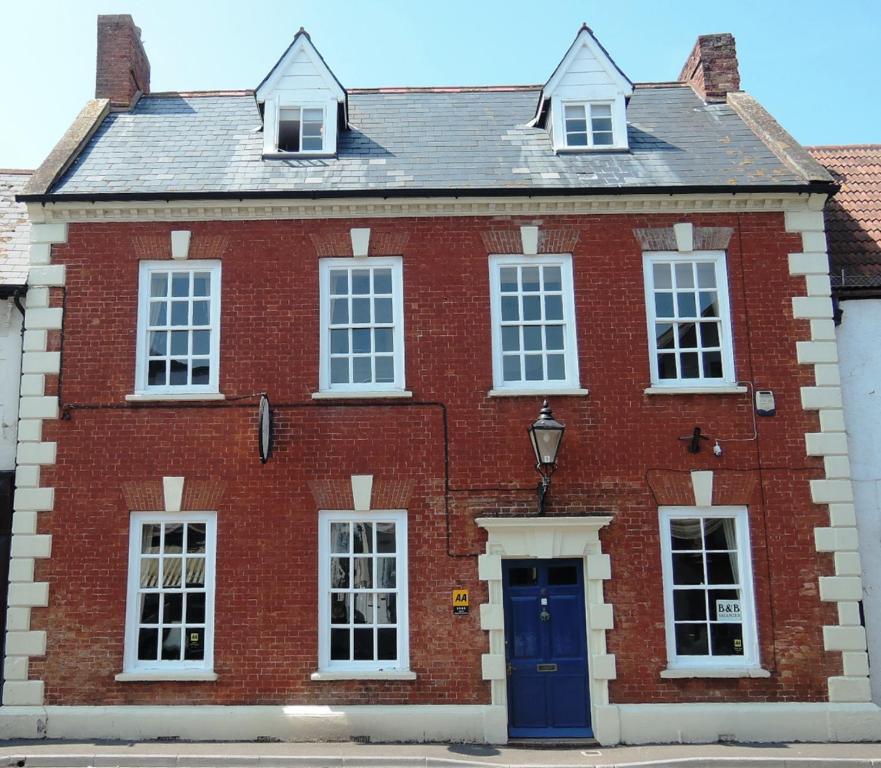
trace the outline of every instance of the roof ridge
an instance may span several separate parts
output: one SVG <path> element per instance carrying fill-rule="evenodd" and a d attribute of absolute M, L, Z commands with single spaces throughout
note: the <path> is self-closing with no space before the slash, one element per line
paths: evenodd
<path fill-rule="evenodd" d="M 805 149 L 810 150 L 832 150 L 855 149 L 868 149 L 881 150 L 881 143 L 878 144 L 866 143 L 864 144 L 815 145 L 805 145 Z"/>
<path fill-rule="evenodd" d="M 248 89 L 221 89 L 217 90 L 172 91 L 166 91 L 152 92 L 141 97 L 146 98 L 156 97 L 161 98 L 186 97 L 228 96 L 243 96 L 254 95 L 255 91 Z"/>

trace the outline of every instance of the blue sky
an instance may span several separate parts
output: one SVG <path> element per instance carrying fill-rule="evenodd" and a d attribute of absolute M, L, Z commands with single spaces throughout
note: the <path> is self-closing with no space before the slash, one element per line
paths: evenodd
<path fill-rule="evenodd" d="M 98 13 L 130 13 L 141 28 L 151 65 L 153 90 L 254 88 L 284 50 L 301 24 L 345 87 L 542 83 L 552 72 L 584 20 L 633 81 L 675 79 L 698 34 L 729 31 L 736 36 L 743 85 L 803 144 L 881 143 L 881 67 L 877 58 L 881 32 L 881 4 L 876 0 L 733 0 L 722 2 L 682 0 L 469 0 L 448 0 L 442 3 L 413 0 L 114 0 L 29 0 L 0 4 L 0 167 L 26 168 L 38 166 L 87 99 L 93 97 L 96 23 Z"/>

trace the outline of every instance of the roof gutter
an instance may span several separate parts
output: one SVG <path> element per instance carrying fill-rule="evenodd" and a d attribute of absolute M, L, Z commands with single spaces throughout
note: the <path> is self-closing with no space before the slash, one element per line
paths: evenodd
<path fill-rule="evenodd" d="M 0 299 L 12 299 L 23 315 L 25 313 L 19 301 L 19 299 L 27 294 L 27 285 L 0 285 Z"/>
<path fill-rule="evenodd" d="M 26 203 L 105 202 L 121 202 L 197 200 L 208 200 L 323 199 L 358 198 L 390 199 L 435 197 L 450 198 L 584 196 L 604 196 L 702 194 L 722 194 L 729 195 L 767 193 L 834 194 L 840 186 L 832 181 L 814 180 L 802 184 L 715 185 L 599 188 L 593 187 L 551 188 L 452 188 L 411 190 L 407 189 L 317 190 L 185 191 L 114 193 L 25 193 L 16 195 L 16 201 Z"/>

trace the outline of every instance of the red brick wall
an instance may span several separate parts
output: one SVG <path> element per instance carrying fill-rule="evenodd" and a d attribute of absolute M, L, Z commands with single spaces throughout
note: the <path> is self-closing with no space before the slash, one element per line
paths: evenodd
<path fill-rule="evenodd" d="M 50 580 L 50 607 L 34 610 L 33 627 L 48 629 L 48 655 L 31 663 L 31 676 L 45 680 L 47 704 L 183 703 L 488 703 L 490 687 L 480 679 L 480 655 L 488 649 L 476 606 L 487 599 L 475 562 L 484 540 L 471 519 L 487 514 L 534 514 L 536 479 L 524 428 L 537 416 L 539 398 L 486 398 L 492 383 L 487 243 L 502 242 L 524 222 L 564 233 L 572 246 L 581 379 L 590 397 L 551 397 L 555 415 L 568 426 L 548 503 L 548 515 L 611 511 L 616 519 L 600 534 L 613 566 L 605 598 L 615 606 L 615 629 L 608 633 L 609 651 L 617 655 L 618 679 L 610 685 L 613 703 L 733 700 L 823 700 L 827 675 L 839 673 L 837 657 L 822 652 L 821 626 L 834 621 L 834 610 L 817 599 L 817 575 L 832 572 L 827 556 L 814 553 L 812 528 L 825 522 L 825 509 L 809 503 L 808 480 L 822 475 L 821 460 L 804 457 L 804 432 L 818 430 L 816 416 L 801 411 L 798 387 L 810 384 L 810 370 L 795 364 L 795 340 L 809 338 L 808 323 L 792 320 L 790 296 L 803 293 L 803 280 L 788 277 L 786 254 L 800 249 L 800 238 L 785 234 L 781 214 L 687 216 L 697 226 L 733 226 L 728 262 L 737 377 L 775 391 L 778 416 L 759 420 L 759 440 L 727 443 L 720 459 L 708 449 L 692 456 L 678 439 L 698 425 L 714 437 L 748 437 L 753 429 L 748 396 L 645 396 L 649 378 L 641 254 L 633 228 L 670 226 L 684 217 L 617 215 L 532 219 L 462 218 L 70 225 L 68 245 L 53 247 L 53 261 L 68 265 L 61 403 L 90 406 L 69 409 L 70 419 L 45 423 L 44 439 L 58 441 L 58 465 L 44 470 L 44 484 L 56 486 L 55 512 L 40 515 L 41 531 L 54 534 L 52 559 L 38 564 L 37 578 Z M 677 487 L 673 473 L 714 469 L 721 494 L 748 494 L 762 666 L 772 678 L 733 680 L 660 680 L 666 661 L 656 498 L 651 488 Z M 374 474 L 376 487 L 410 495 L 410 652 L 416 682 L 311 682 L 317 663 L 317 499 L 331 498 L 352 474 Z M 215 683 L 114 683 L 122 667 L 129 504 L 164 475 L 182 475 L 218 501 Z M 266 390 L 276 405 L 277 439 L 274 457 L 264 466 L 257 460 L 255 399 L 208 405 L 127 406 L 123 397 L 133 390 L 139 258 L 166 257 L 170 229 L 192 229 L 192 251 L 223 259 L 220 389 L 230 398 Z M 413 402 L 360 403 L 356 408 L 309 399 L 318 386 L 318 253 L 328 242 L 344 242 L 351 226 L 370 226 L 374 243 L 398 244 L 404 255 L 406 382 Z M 450 591 L 469 586 L 473 609 L 468 617 L 452 616 Z M 444 408 L 449 426 L 449 540 L 444 500 Z"/>

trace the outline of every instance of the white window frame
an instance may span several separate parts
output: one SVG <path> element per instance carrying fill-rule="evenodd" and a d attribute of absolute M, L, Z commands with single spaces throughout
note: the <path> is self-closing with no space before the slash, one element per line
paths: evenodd
<path fill-rule="evenodd" d="M 758 666 L 758 638 L 753 585 L 752 557 L 750 545 L 749 524 L 747 508 L 740 506 L 694 507 L 678 507 L 659 507 L 659 514 L 667 656 L 669 669 L 710 669 L 753 668 Z M 690 518 L 731 518 L 735 520 L 744 652 L 742 656 L 710 656 L 680 655 L 676 653 L 673 601 L 672 551 L 670 541 L 670 520 Z"/>
<path fill-rule="evenodd" d="M 139 269 L 139 290 L 136 352 L 135 395 L 165 395 L 218 394 L 219 388 L 222 278 L 220 261 L 187 261 L 182 262 L 162 261 L 141 261 Z M 150 303 L 150 277 L 155 272 L 211 272 L 212 289 L 210 313 L 211 339 L 209 356 L 210 364 L 209 384 L 187 385 L 148 385 L 148 335 Z"/>
<path fill-rule="evenodd" d="M 319 267 L 320 295 L 319 391 L 323 393 L 350 393 L 354 395 L 368 395 L 372 393 L 405 393 L 404 304 L 403 281 L 403 257 L 370 257 L 365 259 L 341 258 L 321 258 Z M 343 267 L 350 269 L 391 267 L 392 283 L 393 352 L 395 371 L 394 381 L 381 383 L 331 383 L 330 348 L 330 273 L 333 269 Z"/>
<path fill-rule="evenodd" d="M 213 673 L 214 659 L 215 612 L 216 512 L 132 512 L 130 518 L 128 570 L 123 671 L 128 674 L 168 674 L 194 672 Z M 166 660 L 146 661 L 137 659 L 138 654 L 140 567 L 142 525 L 157 523 L 204 523 L 206 532 L 205 545 L 205 613 L 204 658 L 200 660 L 184 660 L 174 661 Z"/>
<path fill-rule="evenodd" d="M 295 103 L 279 103 L 277 109 L 277 117 L 275 125 L 274 147 L 278 153 L 286 155 L 323 155 L 328 154 L 328 123 L 327 110 L 325 104 L 321 103 L 299 102 Z M 283 150 L 279 148 L 279 135 L 281 124 L 281 111 L 299 110 L 300 116 L 300 126 L 299 149 L 295 151 L 291 150 Z M 322 145 L 321 149 L 306 150 L 302 148 L 303 140 L 303 114 L 304 110 L 320 110 L 322 114 Z"/>
<path fill-rule="evenodd" d="M 562 112 L 561 118 L 562 124 L 562 142 L 565 148 L 571 150 L 606 150 L 619 148 L 620 144 L 616 122 L 615 107 L 615 101 L 611 100 L 566 100 L 561 102 Z M 583 107 L 585 115 L 587 145 L 569 145 L 569 133 L 566 129 L 566 107 Z M 608 106 L 610 113 L 608 117 L 611 123 L 611 144 L 594 144 L 592 124 L 593 108 L 597 106 Z"/>
<path fill-rule="evenodd" d="M 572 262 L 572 254 L 552 254 L 534 255 L 512 254 L 496 254 L 489 257 L 490 306 L 493 359 L 493 386 L 496 391 L 539 390 L 576 390 L 580 387 Z M 559 266 L 561 270 L 564 337 L 564 354 L 566 370 L 566 378 L 562 380 L 541 380 L 510 382 L 504 381 L 502 339 L 500 269 L 512 266 Z"/>
<path fill-rule="evenodd" d="M 726 258 L 725 251 L 705 251 L 683 252 L 653 251 L 643 253 L 644 277 L 644 289 L 647 325 L 650 369 L 652 387 L 666 389 L 729 387 L 736 384 L 732 330 Z M 723 369 L 723 378 L 686 378 L 660 379 L 657 360 L 658 350 L 655 332 L 656 314 L 654 295 L 654 284 L 653 265 L 658 262 L 693 263 L 697 261 L 714 263 L 715 268 L 716 288 L 718 295 L 719 307 L 721 360 Z"/>
<path fill-rule="evenodd" d="M 387 672 L 406 673 L 410 672 L 409 649 L 409 629 L 408 618 L 409 610 L 408 587 L 408 534 L 406 510 L 367 511 L 323 510 L 319 512 L 318 589 L 318 608 L 319 672 L 337 673 L 342 672 Z M 396 590 L 384 589 L 380 591 L 396 592 L 398 660 L 354 661 L 330 661 L 330 619 L 328 607 L 331 592 L 330 581 L 330 526 L 332 522 L 367 522 L 374 523 L 395 522 L 396 540 Z"/>

